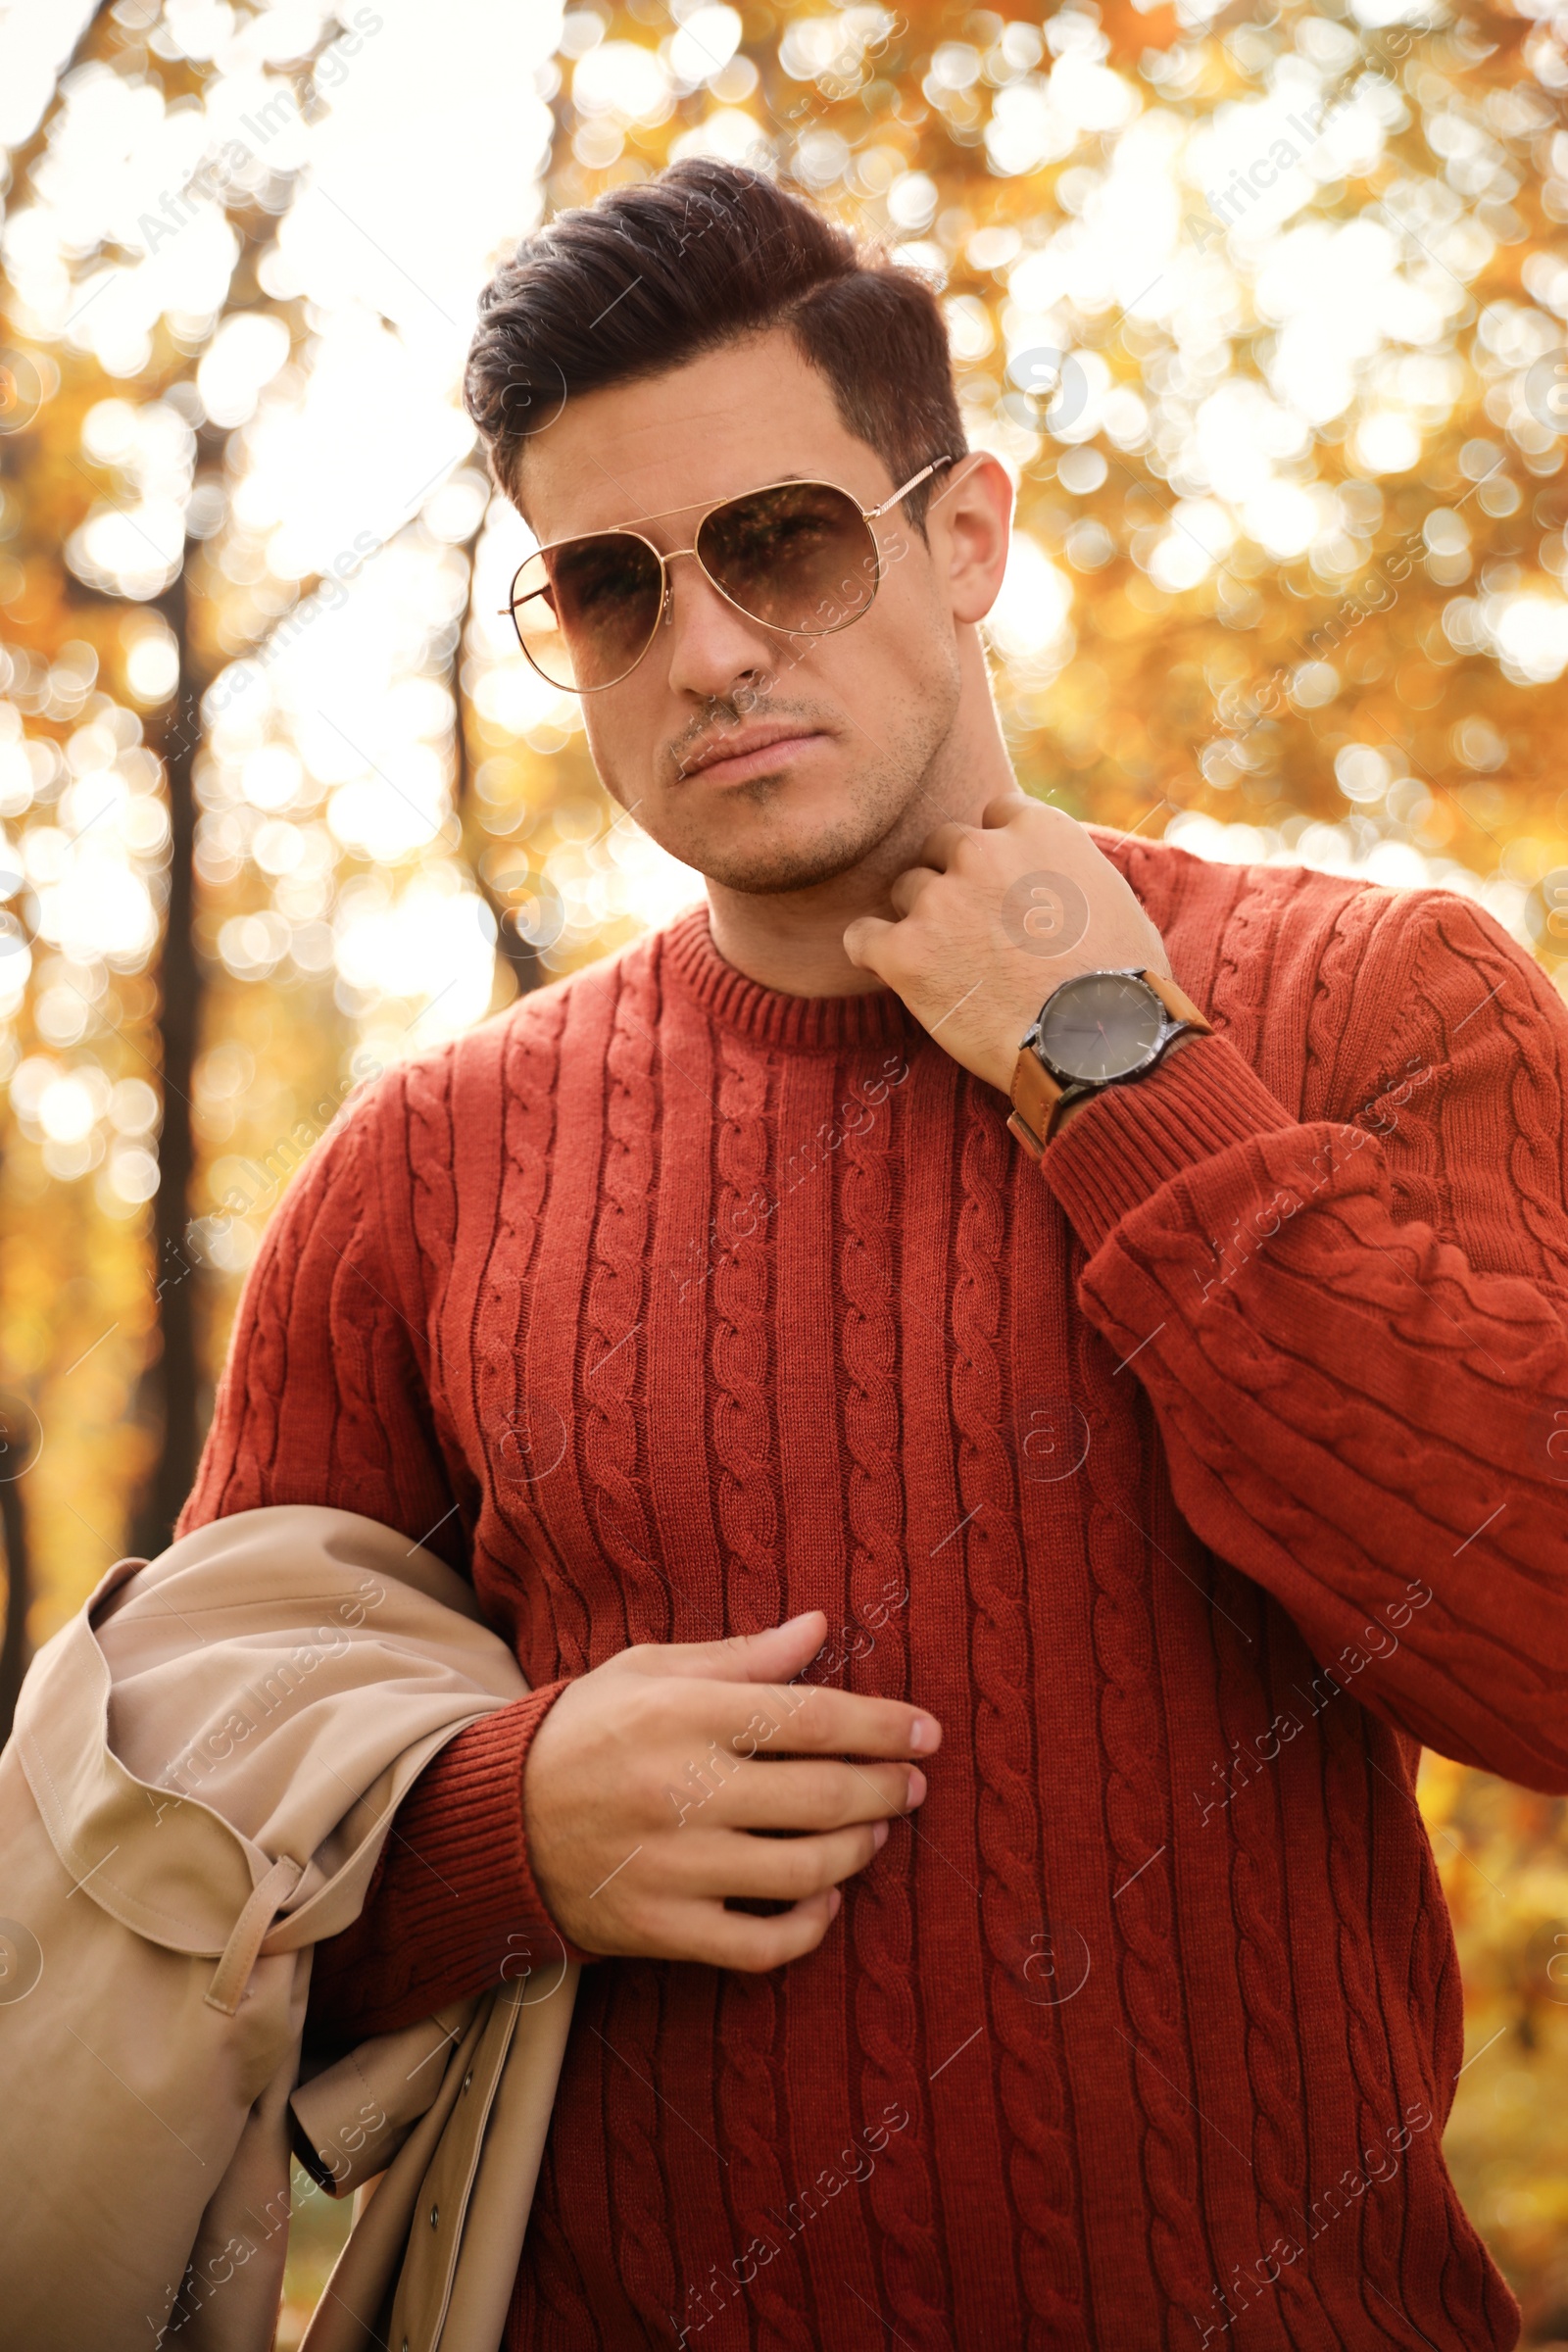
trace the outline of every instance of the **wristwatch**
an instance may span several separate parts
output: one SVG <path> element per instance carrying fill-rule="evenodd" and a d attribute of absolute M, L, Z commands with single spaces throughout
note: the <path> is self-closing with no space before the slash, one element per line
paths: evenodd
<path fill-rule="evenodd" d="M 1064 981 L 1051 994 L 1021 1044 L 1011 1087 L 1009 1129 L 1035 1159 L 1041 1158 L 1062 1105 L 1111 1086 L 1135 1080 L 1156 1065 L 1175 1038 L 1190 1031 L 1212 1035 L 1211 1025 L 1175 982 L 1152 970 L 1092 970 Z"/>

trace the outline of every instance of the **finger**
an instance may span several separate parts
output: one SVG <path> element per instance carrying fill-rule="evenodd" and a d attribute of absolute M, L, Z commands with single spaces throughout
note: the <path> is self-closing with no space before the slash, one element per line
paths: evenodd
<path fill-rule="evenodd" d="M 931 867 L 922 865 L 911 868 L 899 875 L 891 886 L 890 899 L 901 917 L 909 914 L 926 889 L 938 880 L 938 875 Z"/>
<path fill-rule="evenodd" d="M 906 1703 L 810 1684 L 736 1686 L 698 1686 L 685 1692 L 681 1731 L 695 1730 L 705 1739 L 712 1738 L 734 1754 L 826 1754 L 893 1758 L 932 1754 L 942 1739 L 939 1723 L 926 1711 Z"/>
<path fill-rule="evenodd" d="M 961 843 L 972 838 L 975 828 L 950 821 L 937 826 L 921 845 L 918 861 L 921 865 L 945 872 Z"/>
<path fill-rule="evenodd" d="M 826 1616 L 820 1609 L 804 1612 L 781 1625 L 745 1636 L 732 1636 L 702 1643 L 635 1645 L 615 1662 L 626 1670 L 653 1676 L 669 1676 L 733 1683 L 755 1680 L 772 1683 L 787 1681 L 819 1652 L 826 1635 Z"/>
<path fill-rule="evenodd" d="M 761 1973 L 784 1965 L 816 1948 L 842 1905 L 843 1896 L 835 1886 L 798 1903 L 788 1912 L 762 1918 L 724 1910 L 718 1903 L 695 1901 L 680 1905 L 668 1925 L 676 1944 L 670 1956 L 748 1973 Z"/>
<path fill-rule="evenodd" d="M 896 928 L 895 923 L 870 915 L 861 915 L 848 925 L 843 936 L 844 946 L 852 963 L 881 975 L 886 943 Z"/>
<path fill-rule="evenodd" d="M 885 1820 L 811 1837 L 785 1839 L 756 1837 L 730 1831 L 703 1831 L 669 1841 L 660 1855 L 660 1873 L 669 1894 L 720 1899 L 739 1896 L 797 1902 L 818 1893 L 868 1866 L 891 1833 Z"/>
<path fill-rule="evenodd" d="M 1017 787 L 1008 787 L 986 805 L 981 817 L 982 826 L 989 828 L 1004 826 L 1019 814 L 1040 804 Z"/>
<path fill-rule="evenodd" d="M 818 1833 L 904 1815 L 917 1807 L 926 1793 L 926 1780 L 917 1767 L 896 1762 L 857 1764 L 813 1759 L 785 1759 L 762 1773 L 740 1767 L 726 1775 L 700 1814 L 704 1828 L 787 1829 Z M 688 1823 L 699 1817 L 694 1811 L 687 1816 Z"/>

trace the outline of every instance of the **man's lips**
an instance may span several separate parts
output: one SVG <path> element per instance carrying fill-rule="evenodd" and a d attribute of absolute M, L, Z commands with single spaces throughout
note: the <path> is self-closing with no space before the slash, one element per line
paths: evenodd
<path fill-rule="evenodd" d="M 678 760 L 677 772 L 681 781 L 699 773 L 711 783 L 726 784 L 740 783 L 766 772 L 809 747 L 827 739 L 822 732 L 800 722 L 760 722 L 755 725 L 728 729 L 709 736 Z"/>

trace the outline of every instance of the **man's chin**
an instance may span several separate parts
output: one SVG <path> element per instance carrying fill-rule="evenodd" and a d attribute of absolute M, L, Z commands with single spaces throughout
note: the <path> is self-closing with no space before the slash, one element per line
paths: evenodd
<path fill-rule="evenodd" d="M 725 841 L 697 843 L 683 850 L 666 845 L 717 886 L 744 896 L 774 897 L 800 893 L 830 884 L 858 866 L 875 847 L 878 837 L 836 835 L 796 842 L 775 841 L 745 845 Z"/>

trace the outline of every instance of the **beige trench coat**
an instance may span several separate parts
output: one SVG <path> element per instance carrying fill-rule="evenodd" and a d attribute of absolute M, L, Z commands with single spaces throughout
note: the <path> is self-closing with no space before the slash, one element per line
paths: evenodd
<path fill-rule="evenodd" d="M 531 1973 L 299 2080 L 312 1944 L 353 1923 L 399 1803 L 425 1763 L 458 1730 L 526 1690 L 511 1651 L 481 1622 L 470 1589 L 439 1560 L 377 1523 L 336 1510 L 282 1506 L 240 1514 L 183 1538 L 152 1563 L 121 1562 L 31 1665 L 0 1770 L 0 2331 L 8 2352 L 270 2352 L 288 2243 L 290 2107 L 318 2176 L 340 2195 L 375 2180 L 307 2335 L 308 2352 L 494 2352 L 500 2343 L 577 1983 L 564 1953 L 535 1955 Z"/>

